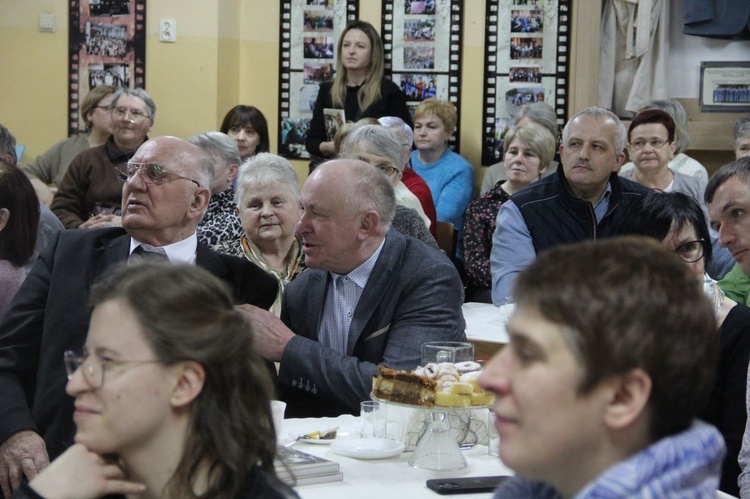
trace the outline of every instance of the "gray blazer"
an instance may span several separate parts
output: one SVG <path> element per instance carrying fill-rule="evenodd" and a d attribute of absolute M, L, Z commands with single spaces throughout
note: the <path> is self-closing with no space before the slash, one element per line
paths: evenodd
<path fill-rule="evenodd" d="M 288 343 L 281 361 L 278 382 L 280 399 L 287 402 L 286 417 L 308 417 L 333 416 L 345 413 L 359 414 L 359 402 L 368 399 L 379 364 L 397 369 L 410 370 L 420 364 L 420 345 L 429 340 L 466 341 L 464 320 L 461 309 L 463 298 L 462 283 L 454 266 L 443 253 L 391 228 L 388 233 L 383 248 L 356 308 L 348 335 L 348 350 L 346 355 L 324 347 L 317 341 L 327 289 L 331 279 L 328 271 L 308 269 L 288 285 L 284 295 L 281 318 L 297 336 Z"/>

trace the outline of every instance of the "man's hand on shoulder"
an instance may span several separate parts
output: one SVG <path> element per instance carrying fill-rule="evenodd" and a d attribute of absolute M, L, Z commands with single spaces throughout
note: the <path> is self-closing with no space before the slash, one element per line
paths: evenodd
<path fill-rule="evenodd" d="M 280 361 L 287 344 L 295 335 L 282 321 L 270 312 L 255 306 L 247 304 L 243 304 L 235 307 L 250 323 L 255 337 L 255 346 L 263 358 L 270 361 L 276 362 Z"/>
<path fill-rule="evenodd" d="M 33 479 L 36 475 L 49 465 L 49 459 L 44 441 L 35 431 L 23 430 L 13 434 L 0 445 L 0 486 L 5 497 L 9 498 L 15 490 L 19 488 L 24 474 L 28 480 Z"/>

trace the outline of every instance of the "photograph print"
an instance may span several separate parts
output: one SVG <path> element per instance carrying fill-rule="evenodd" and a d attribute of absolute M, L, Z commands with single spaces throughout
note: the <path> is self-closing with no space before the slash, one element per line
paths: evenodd
<path fill-rule="evenodd" d="M 334 55 L 334 37 L 305 37 L 303 41 L 304 45 L 304 58 L 309 59 L 333 59 Z"/>
<path fill-rule="evenodd" d="M 513 37 L 510 41 L 510 59 L 514 60 L 527 59 L 541 59 L 543 55 L 543 38 L 539 37 L 528 37 L 530 38 Z"/>
<path fill-rule="evenodd" d="M 423 14 L 434 15 L 436 10 L 435 7 L 436 0 L 427 0 L 423 1 L 409 0 L 404 0 L 404 14 Z"/>
<path fill-rule="evenodd" d="M 544 11 L 540 10 L 511 10 L 510 31 L 513 33 L 543 33 L 543 27 Z"/>
<path fill-rule="evenodd" d="M 436 79 L 437 75 L 411 73 L 413 74 L 400 74 L 400 85 L 402 90 L 406 96 L 407 101 L 421 101 L 427 98 L 437 98 L 437 86 Z"/>
<path fill-rule="evenodd" d="M 86 22 L 86 40 L 85 45 L 87 54 L 108 57 L 115 57 L 120 58 L 125 56 L 127 51 L 127 41 L 128 31 L 126 26 L 119 24 L 113 24 L 97 23 Z"/>
<path fill-rule="evenodd" d="M 130 0 L 88 0 L 89 9 L 91 16 L 100 17 L 104 17 L 125 16 L 131 14 L 130 5 Z"/>
<path fill-rule="evenodd" d="M 304 63 L 304 77 L 303 82 L 306 84 L 317 84 L 333 78 L 335 71 L 334 64 L 329 62 L 317 62 L 312 61 Z"/>
<path fill-rule="evenodd" d="M 435 18 L 423 18 L 425 19 L 413 20 L 406 20 L 404 23 L 404 41 L 410 42 L 429 41 L 435 42 Z"/>
<path fill-rule="evenodd" d="M 423 70 L 435 68 L 435 46 L 423 46 L 419 45 L 415 46 L 404 46 L 404 58 L 403 65 L 405 69 L 419 69 Z"/>
<path fill-rule="evenodd" d="M 332 32 L 334 29 L 334 16 L 328 11 L 324 11 L 311 9 L 309 10 L 305 10 L 303 16 L 303 32 Z"/>

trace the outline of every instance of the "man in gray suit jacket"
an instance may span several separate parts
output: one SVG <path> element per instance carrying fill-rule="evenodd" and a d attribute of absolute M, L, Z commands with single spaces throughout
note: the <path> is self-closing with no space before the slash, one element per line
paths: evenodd
<path fill-rule="evenodd" d="M 73 400 L 65 394 L 66 373 L 62 357 L 66 350 L 79 351 L 84 344 L 90 316 L 87 304 L 91 286 L 96 279 L 139 252 L 139 248 L 149 246 L 163 250 L 165 259 L 173 262 L 196 263 L 228 282 L 238 303 L 248 303 L 267 308 L 276 300 L 277 288 L 276 280 L 248 261 L 215 253 L 197 242 L 195 231 L 208 203 L 213 180 L 213 165 L 197 147 L 175 137 L 158 137 L 141 145 L 124 173 L 125 179 L 122 200 L 122 228 L 63 230 L 41 256 L 0 322 L 0 486 L 7 498 L 23 477 L 32 478 L 73 441 Z M 154 292 L 159 293 L 159 283 L 154 283 Z"/>
<path fill-rule="evenodd" d="M 305 182 L 301 199 L 303 214 L 296 229 L 302 237 L 308 269 L 288 285 L 283 300 L 281 321 L 266 311 L 247 306 L 241 307 L 251 319 L 259 350 L 266 359 L 280 362 L 278 381 L 279 398 L 287 402 L 286 417 L 334 416 L 345 413 L 358 414 L 360 401 L 369 399 L 373 378 L 380 364 L 396 369 L 411 370 L 419 364 L 421 343 L 434 340 L 466 341 L 464 320 L 461 312 L 462 284 L 454 266 L 444 254 L 413 238 L 389 229 L 396 205 L 392 185 L 378 169 L 359 160 L 335 160 L 318 167 Z"/>

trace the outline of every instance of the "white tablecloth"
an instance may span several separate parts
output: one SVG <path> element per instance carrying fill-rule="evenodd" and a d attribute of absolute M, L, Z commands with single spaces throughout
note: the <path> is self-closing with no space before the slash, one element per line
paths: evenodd
<path fill-rule="evenodd" d="M 462 310 L 466 323 L 466 334 L 468 339 L 485 341 L 499 343 L 508 343 L 509 339 L 506 328 L 505 323 L 507 319 L 508 308 L 513 306 L 506 305 L 499 307 L 484 303 L 469 302 L 462 305 Z"/>
<path fill-rule="evenodd" d="M 463 451 L 468 463 L 468 467 L 457 471 L 435 471 L 412 468 L 408 463 L 411 453 L 404 453 L 396 457 L 374 460 L 360 460 L 335 454 L 328 446 L 297 443 L 297 449 L 338 462 L 345 479 L 341 482 L 300 486 L 296 490 L 303 499 L 438 499 L 439 495 L 426 487 L 425 483 L 427 479 L 440 478 L 503 475 L 509 475 L 513 472 L 503 465 L 497 457 L 489 456 L 487 446 L 477 445 L 470 449 Z M 340 432 L 351 437 L 359 437 L 359 417 L 344 415 L 336 418 L 292 419 L 285 419 L 280 435 L 282 443 L 289 440 L 289 434 L 297 435 L 316 430 L 323 430 L 336 426 L 340 426 Z M 478 499 L 487 499 L 492 497 L 491 492 L 482 494 L 464 494 L 455 497 L 472 497 Z"/>

